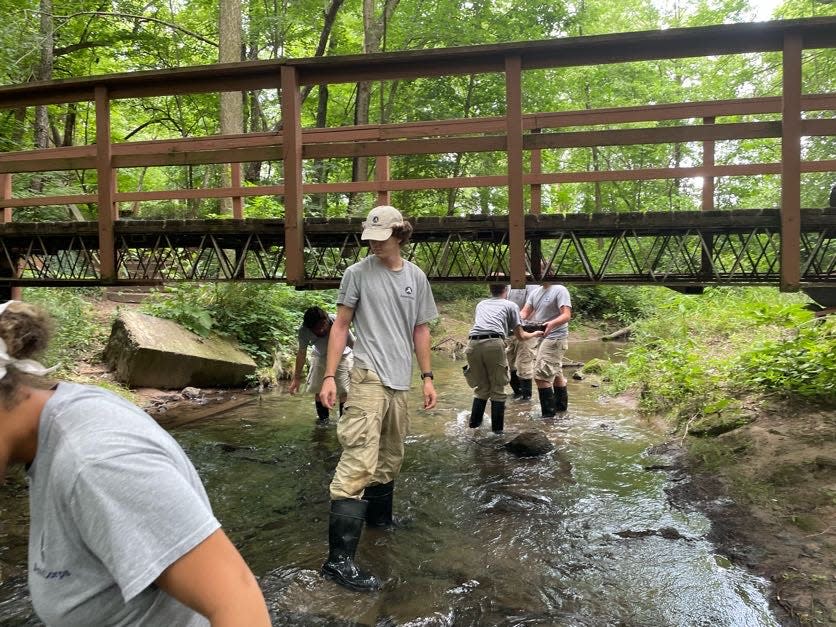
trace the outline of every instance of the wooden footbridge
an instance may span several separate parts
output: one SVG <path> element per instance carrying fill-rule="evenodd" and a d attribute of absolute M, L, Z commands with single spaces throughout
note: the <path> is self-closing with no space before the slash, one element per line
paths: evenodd
<path fill-rule="evenodd" d="M 801 208 L 802 173 L 836 171 L 836 159 L 802 160 L 802 137 L 836 137 L 836 93 L 801 94 L 802 50 L 836 47 L 836 17 L 829 17 L 382 54 L 241 63 L 82 78 L 0 88 L 0 108 L 15 109 L 47 104 L 95 102 L 96 144 L 0 154 L 0 285 L 137 285 L 176 281 L 281 280 L 300 287 L 335 286 L 345 268 L 367 253 L 359 239 L 361 218 L 313 218 L 305 215 L 306 194 L 372 192 L 385 204 L 394 191 L 480 187 L 507 187 L 508 206 L 506 215 L 414 217 L 415 233 L 408 254 L 435 281 L 484 281 L 502 275 L 517 285 L 539 277 L 543 259 L 547 275 L 569 283 L 654 284 L 681 287 L 715 284 L 775 284 L 784 290 L 836 286 L 836 209 Z M 773 97 L 556 112 L 523 113 L 523 72 L 549 68 L 770 51 L 782 53 L 782 95 Z M 505 116 L 330 128 L 302 128 L 300 90 L 320 84 L 458 75 L 502 72 L 506 87 Z M 219 91 L 279 89 L 283 123 L 276 133 L 113 143 L 109 109 L 114 100 Z M 642 212 L 555 215 L 541 209 L 541 186 L 566 183 L 691 178 L 702 178 L 702 211 L 672 212 L 645 206 Z M 543 173 L 540 151 L 564 148 L 669 144 L 694 141 L 702 145 L 702 163 L 682 167 Z M 151 191 L 117 190 L 116 174 L 120 168 L 230 163 L 232 185 L 220 188 Z M 392 180 L 389 157 L 422 154 L 450 155 L 470 152 L 499 153 L 507 165 L 502 175 Z M 717 212 L 713 203 L 716 177 L 781 175 L 781 207 Z M 139 220 L 120 215 L 120 204 L 191 198 L 232 198 L 233 217 L 219 220 Z M 13 174 L 67 170 L 96 170 L 96 193 L 13 198 Z M 364 157 L 375 160 L 374 180 L 318 183 L 304 181 L 304 160 Z M 715 164 L 715 141 L 780 138 L 780 162 Z M 95 203 L 98 221 L 21 222 L 14 219 L 15 208 Z M 245 187 L 240 184 L 240 164 L 252 161 L 282 161 L 283 184 Z M 242 219 L 243 199 L 256 196 L 282 196 L 285 212 L 284 220 Z M 744 121 L 748 115 L 767 121 Z"/>

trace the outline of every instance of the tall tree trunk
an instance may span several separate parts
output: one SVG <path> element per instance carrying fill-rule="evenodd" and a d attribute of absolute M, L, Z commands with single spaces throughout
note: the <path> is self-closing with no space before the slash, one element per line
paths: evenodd
<path fill-rule="evenodd" d="M 363 48 L 363 53 L 374 53 L 381 50 L 381 44 L 385 36 L 387 26 L 400 0 L 385 0 L 383 10 L 379 18 L 375 13 L 374 0 L 363 0 L 364 43 Z M 355 125 L 368 124 L 371 93 L 371 83 L 367 81 L 357 83 L 357 92 L 355 110 Z M 358 157 L 353 160 L 352 169 L 352 181 L 364 181 L 368 179 L 368 157 Z M 349 194 L 349 214 L 355 213 L 359 204 L 359 196 L 355 194 Z"/>
<path fill-rule="evenodd" d="M 40 0 L 40 60 L 37 75 L 38 81 L 51 80 L 53 68 L 53 58 L 54 40 L 52 6 L 52 0 Z M 47 148 L 49 144 L 49 129 L 48 111 L 46 105 L 35 106 L 34 139 L 35 148 L 40 149 Z M 42 193 L 44 185 L 44 178 L 39 174 L 32 178 L 31 186 L 33 193 Z"/>
<path fill-rule="evenodd" d="M 241 0 L 220 0 L 219 7 L 219 63 L 229 63 L 241 61 Z M 220 130 L 222 134 L 243 134 L 243 104 L 241 92 L 222 92 L 220 96 Z M 227 188 L 231 183 L 229 165 L 222 164 L 222 185 Z M 232 202 L 230 198 L 222 198 L 220 205 L 220 213 L 232 213 Z"/>
<path fill-rule="evenodd" d="M 322 128 L 327 126 L 327 117 L 329 97 L 329 92 L 327 84 L 318 85 L 319 95 L 317 106 L 316 126 Z M 323 183 L 327 182 L 328 176 L 328 168 L 325 159 L 316 159 L 313 164 L 314 170 L 314 176 L 317 183 Z M 315 196 L 312 201 L 314 215 L 322 216 L 326 216 L 327 212 L 327 194 L 323 193 Z"/>
<path fill-rule="evenodd" d="M 469 118 L 472 101 L 472 96 L 475 84 L 475 75 L 470 73 L 466 94 L 463 113 L 463 118 Z M 447 193 L 447 216 L 454 216 L 456 202 L 459 192 L 459 188 L 450 188 Z M 451 174 L 453 178 L 461 176 L 463 153 L 457 153 Z"/>

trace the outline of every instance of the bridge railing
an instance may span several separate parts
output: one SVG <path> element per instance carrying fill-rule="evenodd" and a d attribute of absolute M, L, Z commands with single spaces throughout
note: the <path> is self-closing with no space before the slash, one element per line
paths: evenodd
<path fill-rule="evenodd" d="M 809 161 L 801 160 L 801 137 L 836 135 L 835 118 L 803 119 L 802 112 L 836 110 L 836 94 L 801 94 L 802 49 L 836 46 L 836 17 L 755 24 L 742 24 L 447 49 L 268 62 L 254 62 L 104 76 L 0 88 L 0 108 L 84 101 L 95 102 L 96 144 L 0 154 L 0 206 L 7 223 L 15 207 L 94 203 L 98 206 L 98 269 L 103 283 L 117 279 L 117 249 L 113 223 L 119 218 L 119 203 L 198 198 L 233 198 L 234 217 L 240 217 L 242 197 L 270 195 L 284 197 L 284 278 L 292 284 L 307 284 L 303 200 L 305 194 L 373 192 L 385 203 L 392 191 L 473 187 L 507 187 L 508 196 L 508 253 L 511 282 L 521 284 L 527 271 L 525 213 L 539 214 L 543 184 L 703 177 L 702 209 L 713 210 L 715 177 L 772 174 L 781 175 L 780 276 L 782 290 L 797 289 L 801 281 L 801 173 L 836 171 L 836 159 Z M 782 52 L 782 96 L 776 97 L 527 114 L 522 111 L 522 73 L 527 70 L 684 57 L 772 51 Z M 302 128 L 300 91 L 303 86 L 331 83 L 488 73 L 504 73 L 506 115 L 501 117 L 331 128 Z M 278 133 L 113 143 L 109 116 L 113 100 L 217 91 L 220 84 L 225 91 L 240 89 L 280 89 L 283 128 Z M 700 141 L 703 161 L 697 166 L 572 172 L 542 172 L 541 151 L 548 149 L 638 145 Z M 124 191 L 116 189 L 116 172 L 121 168 L 214 163 L 231 164 L 232 186 L 219 188 L 152 191 Z M 505 151 L 508 171 L 501 175 L 393 180 L 388 177 L 391 156 Z M 96 169 L 97 193 L 12 199 L 11 177 L 13 173 Z M 376 159 L 375 180 L 314 183 L 303 182 L 303 160 L 364 157 Z M 714 142 L 754 138 L 780 138 L 781 162 L 716 164 Z M 241 187 L 239 163 L 257 160 L 283 161 L 284 184 Z M 599 125 L 610 125 L 698 119 L 699 124 L 598 130 L 566 130 Z M 780 114 L 780 121 L 718 122 L 718 117 Z M 524 187 L 530 187 L 530 206 L 524 206 Z M 525 170 L 523 154 L 529 153 L 530 170 Z"/>

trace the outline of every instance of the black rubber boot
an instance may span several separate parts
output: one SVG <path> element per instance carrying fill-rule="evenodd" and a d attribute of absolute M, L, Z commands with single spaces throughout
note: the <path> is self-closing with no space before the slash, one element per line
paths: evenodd
<path fill-rule="evenodd" d="M 393 502 L 394 480 L 385 484 L 379 484 L 367 486 L 364 493 L 363 497 L 368 503 L 365 519 L 368 526 L 383 528 L 391 527 L 395 525 L 395 521 L 393 517 Z"/>
<path fill-rule="evenodd" d="M 567 411 L 568 407 L 568 387 L 559 387 L 555 386 L 553 389 L 555 396 L 555 408 L 557 412 L 563 412 Z"/>
<path fill-rule="evenodd" d="M 379 580 L 375 576 L 360 569 L 353 561 L 364 523 L 368 504 L 365 500 L 341 499 L 331 501 L 329 524 L 329 552 L 328 557 L 321 570 L 322 575 L 347 588 L 358 591 L 373 591 L 380 588 Z"/>
<path fill-rule="evenodd" d="M 472 404 L 472 408 L 469 423 L 469 428 L 477 428 L 482 424 L 485 410 L 487 405 L 487 400 L 484 399 L 474 398 Z"/>
<path fill-rule="evenodd" d="M 317 423 L 323 424 L 328 422 L 330 413 L 328 408 L 317 399 L 315 402 L 317 417 Z"/>
<path fill-rule="evenodd" d="M 491 425 L 493 433 L 501 433 L 504 427 L 505 401 L 499 401 L 491 400 Z"/>
<path fill-rule="evenodd" d="M 520 383 L 521 383 L 516 370 L 510 370 L 510 385 L 514 393 L 512 397 L 516 399 L 520 397 L 521 393 L 521 388 Z"/>
<path fill-rule="evenodd" d="M 525 401 L 531 400 L 532 394 L 532 379 L 519 379 L 520 389 L 520 394 L 518 400 Z"/>
<path fill-rule="evenodd" d="M 555 402 L 555 391 L 550 387 L 545 388 L 538 388 L 538 391 L 542 415 L 543 418 L 550 418 L 554 417 L 556 413 Z"/>

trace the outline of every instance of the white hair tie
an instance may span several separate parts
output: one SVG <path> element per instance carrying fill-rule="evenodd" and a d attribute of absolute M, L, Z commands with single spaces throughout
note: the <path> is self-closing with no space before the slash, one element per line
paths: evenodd
<path fill-rule="evenodd" d="M 12 366 L 19 371 L 29 374 L 40 376 L 46 375 L 57 369 L 57 365 L 50 368 L 46 368 L 36 360 L 28 359 L 17 359 L 9 355 L 7 346 L 4 340 L 0 337 L 0 381 L 7 375 L 7 366 Z M 0 315 L 3 314 L 10 304 L 20 301 L 10 300 L 0 305 Z"/>

